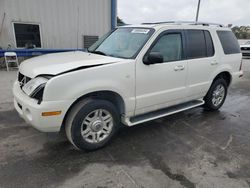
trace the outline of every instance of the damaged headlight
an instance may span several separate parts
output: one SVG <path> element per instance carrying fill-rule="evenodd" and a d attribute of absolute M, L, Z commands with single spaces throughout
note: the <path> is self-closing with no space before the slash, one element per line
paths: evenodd
<path fill-rule="evenodd" d="M 26 94 L 33 98 L 37 99 L 39 103 L 42 101 L 43 93 L 44 88 L 46 84 L 50 78 L 51 77 L 37 77 L 32 79 L 24 85 L 22 89 Z"/>

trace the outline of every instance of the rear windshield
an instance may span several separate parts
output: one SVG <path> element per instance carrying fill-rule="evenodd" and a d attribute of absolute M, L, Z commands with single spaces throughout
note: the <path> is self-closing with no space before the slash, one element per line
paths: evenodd
<path fill-rule="evenodd" d="M 241 53 L 239 45 L 237 39 L 233 33 L 234 32 L 228 31 L 217 31 L 217 33 L 223 48 L 225 54 L 232 54 Z"/>

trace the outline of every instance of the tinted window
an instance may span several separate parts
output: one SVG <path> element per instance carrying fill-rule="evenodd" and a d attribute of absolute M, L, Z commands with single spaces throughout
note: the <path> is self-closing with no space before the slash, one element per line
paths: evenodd
<path fill-rule="evenodd" d="M 14 29 L 16 41 L 16 46 L 19 47 L 33 48 L 34 47 L 41 47 L 40 29 L 39 26 L 40 25 L 30 24 L 14 23 Z"/>
<path fill-rule="evenodd" d="M 234 34 L 230 31 L 217 31 L 217 33 L 223 48 L 225 54 L 230 54 L 241 53 L 240 50 L 240 49 L 237 39 Z"/>
<path fill-rule="evenodd" d="M 207 48 L 207 57 L 210 57 L 214 55 L 214 47 L 212 39 L 210 33 L 208 31 L 204 31 L 206 44 Z"/>
<path fill-rule="evenodd" d="M 195 58 L 199 58 L 206 57 L 207 55 L 206 43 L 204 33 L 202 30 L 188 30 L 186 31 L 187 43 L 187 58 L 190 59 Z"/>
<path fill-rule="evenodd" d="M 163 54 L 164 62 L 181 60 L 182 58 L 182 41 L 181 34 L 179 33 L 167 34 L 161 37 L 156 43 L 151 50 L 151 52 L 159 52 L 162 56 Z"/>

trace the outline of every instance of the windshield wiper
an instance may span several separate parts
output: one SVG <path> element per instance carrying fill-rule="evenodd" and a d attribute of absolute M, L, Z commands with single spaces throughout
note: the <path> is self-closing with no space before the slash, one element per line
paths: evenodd
<path fill-rule="evenodd" d="M 108 55 L 101 51 L 90 51 L 88 52 L 93 53 L 106 56 Z"/>

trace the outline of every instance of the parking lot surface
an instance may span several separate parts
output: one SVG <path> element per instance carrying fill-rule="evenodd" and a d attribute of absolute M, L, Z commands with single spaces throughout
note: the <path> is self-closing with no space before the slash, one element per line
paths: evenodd
<path fill-rule="evenodd" d="M 205 112 L 202 107 L 197 108 L 129 128 L 123 128 L 111 144 L 104 148 L 93 152 L 81 152 L 74 149 L 69 142 L 60 135 L 40 133 L 25 123 L 15 111 L 12 102 L 11 86 L 16 76 L 16 72 L 0 71 L 0 187 L 22 187 L 26 188 L 43 187 L 79 187 L 83 188 L 102 187 L 129 187 L 133 188 L 143 187 L 147 188 L 184 187 L 190 188 L 197 187 L 235 188 L 250 187 L 250 59 L 244 59 L 244 77 L 240 83 L 230 88 L 228 96 L 224 105 L 219 112 Z"/>

